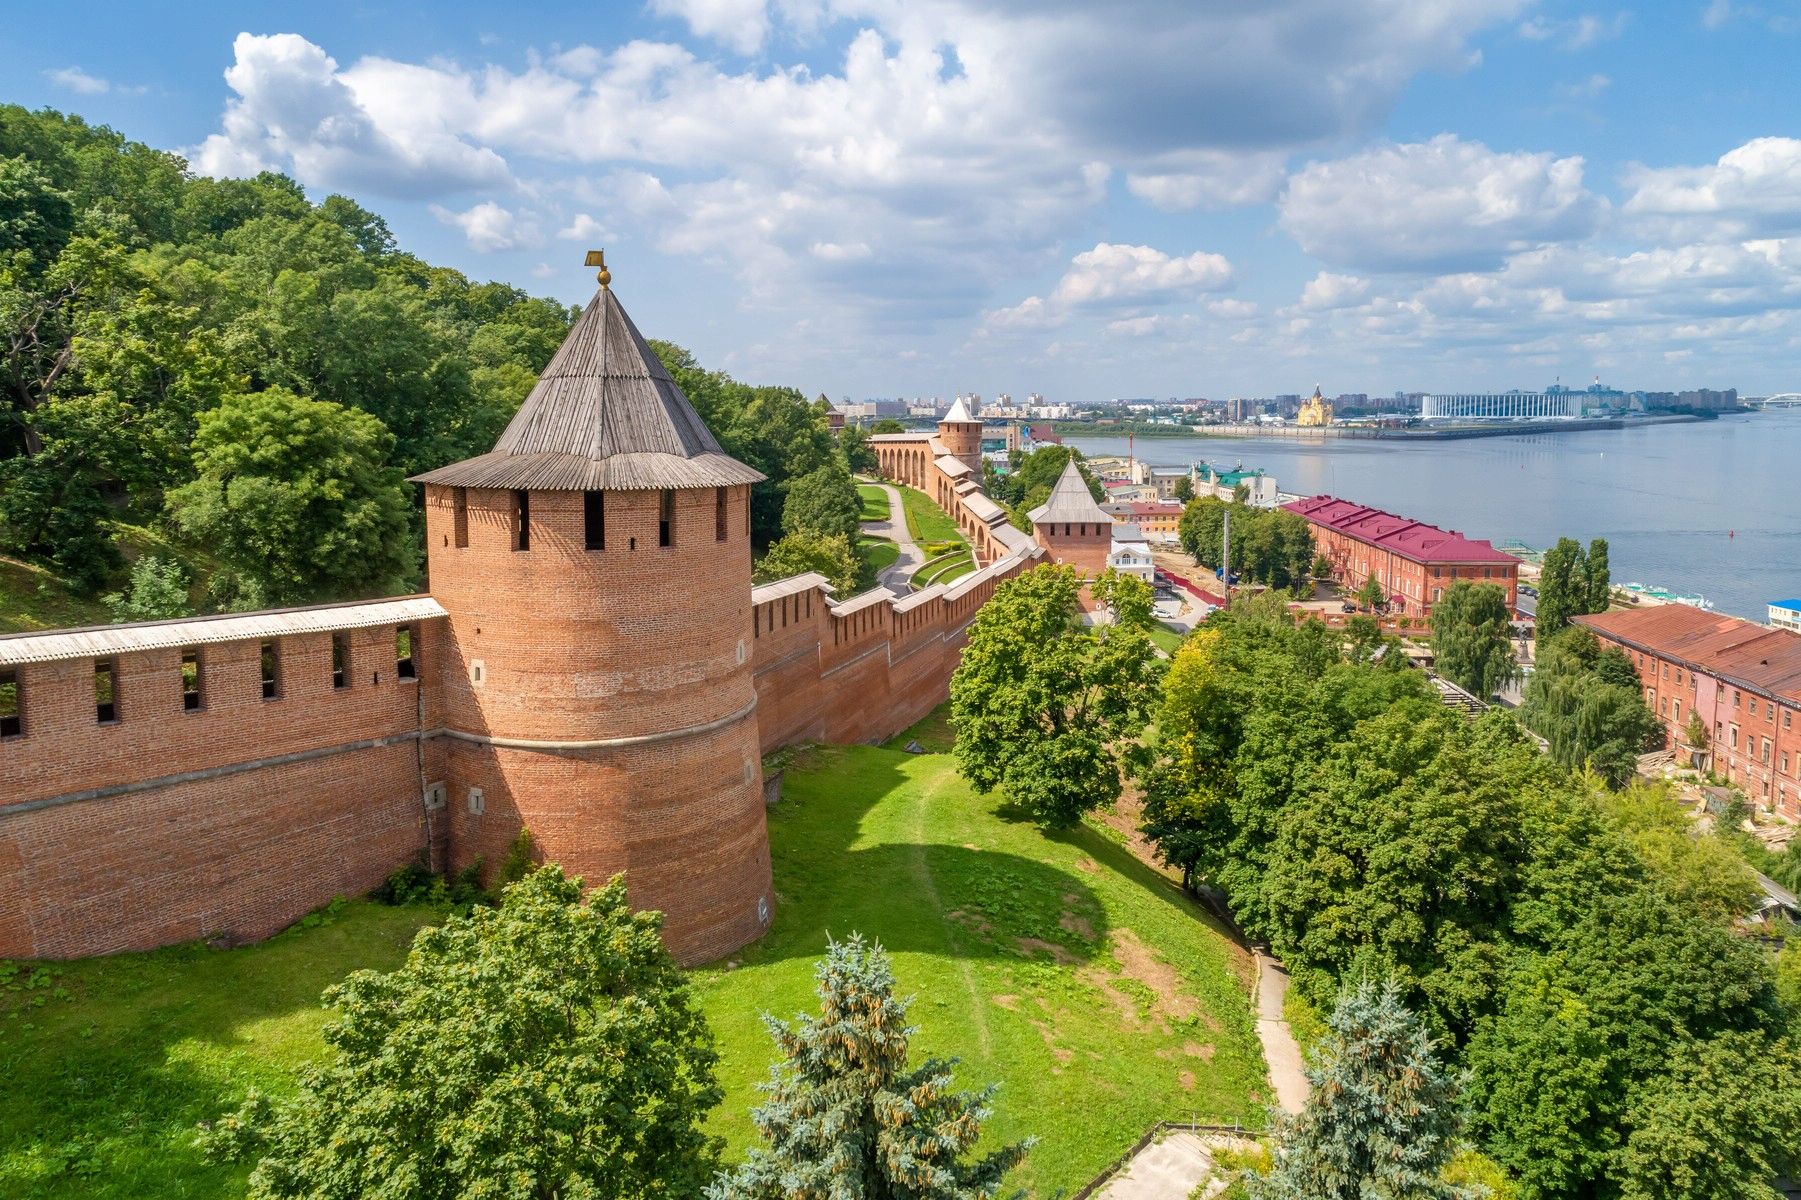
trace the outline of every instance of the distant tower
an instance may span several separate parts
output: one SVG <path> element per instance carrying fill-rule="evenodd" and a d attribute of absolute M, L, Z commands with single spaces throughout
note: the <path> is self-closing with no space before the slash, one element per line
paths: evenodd
<path fill-rule="evenodd" d="M 1034 540 L 1045 549 L 1057 564 L 1074 566 L 1086 580 L 1093 580 L 1105 569 L 1112 546 L 1113 520 L 1095 501 L 1072 456 L 1044 504 L 1030 511 Z"/>
<path fill-rule="evenodd" d="M 423 475 L 431 591 L 449 613 L 447 644 L 435 647 L 442 709 L 424 719 L 447 734 L 432 741 L 421 771 L 447 783 L 451 865 L 498 864 L 521 827 L 528 828 L 543 856 L 596 886 L 624 870 L 632 904 L 666 913 L 665 939 L 678 960 L 694 964 L 721 957 L 765 932 L 773 904 L 751 665 L 749 488 L 764 476 L 726 455 L 619 304 L 597 252 L 600 288 L 491 452 Z"/>
<path fill-rule="evenodd" d="M 982 477 L 981 443 L 983 423 L 971 415 L 962 397 L 958 396 L 950 411 L 938 422 L 938 435 L 949 453 L 963 462 L 974 472 L 973 478 L 979 483 Z"/>

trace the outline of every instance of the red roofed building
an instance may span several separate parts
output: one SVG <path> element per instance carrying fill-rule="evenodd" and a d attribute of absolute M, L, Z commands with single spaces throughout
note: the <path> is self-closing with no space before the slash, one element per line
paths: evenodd
<path fill-rule="evenodd" d="M 1282 507 L 1305 518 L 1312 528 L 1317 549 L 1332 565 L 1333 576 L 1349 589 L 1358 587 L 1373 574 L 1390 597 L 1389 604 L 1408 616 L 1426 617 L 1452 582 L 1494 583 L 1503 589 L 1510 611 L 1516 607 L 1519 559 L 1495 549 L 1488 541 L 1471 539 L 1452 531 L 1331 496 L 1318 496 L 1286 504 Z"/>
<path fill-rule="evenodd" d="M 1712 768 L 1742 788 L 1754 802 L 1790 820 L 1801 819 L 1801 634 L 1673 603 L 1573 617 L 1603 641 L 1624 651 L 1638 669 L 1647 703 L 1661 719 L 1672 740 L 1687 741 L 1683 734 L 1691 715 L 1698 713 L 1709 735 Z"/>

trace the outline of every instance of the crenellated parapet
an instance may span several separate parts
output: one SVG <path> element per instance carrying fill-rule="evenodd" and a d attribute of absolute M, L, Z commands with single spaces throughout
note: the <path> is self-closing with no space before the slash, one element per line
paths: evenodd
<path fill-rule="evenodd" d="M 802 742 L 863 742 L 884 740 L 914 724 L 943 702 L 969 625 L 1000 583 L 1042 562 L 1044 553 L 1028 540 L 987 566 L 946 585 L 935 585 L 899 598 L 881 587 L 838 602 L 824 576 L 809 573 L 757 587 L 752 591 L 753 635 L 752 668 L 758 695 L 758 723 L 763 752 Z"/>

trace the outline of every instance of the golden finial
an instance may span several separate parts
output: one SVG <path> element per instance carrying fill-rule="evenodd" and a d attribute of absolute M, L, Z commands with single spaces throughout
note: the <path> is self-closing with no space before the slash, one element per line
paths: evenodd
<path fill-rule="evenodd" d="M 599 268 L 597 279 L 603 290 L 609 287 L 611 279 L 610 271 L 606 268 L 604 260 L 604 250 L 589 250 L 586 255 L 584 265 Z"/>

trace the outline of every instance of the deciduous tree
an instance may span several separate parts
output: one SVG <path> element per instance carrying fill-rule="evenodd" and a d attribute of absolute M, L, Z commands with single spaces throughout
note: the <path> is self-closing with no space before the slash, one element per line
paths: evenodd
<path fill-rule="evenodd" d="M 975 619 L 951 686 L 952 721 L 957 731 L 956 753 L 960 772 L 982 790 L 995 790 L 1046 826 L 1068 826 L 1092 808 L 1108 805 L 1119 796 L 1126 744 L 1139 736 L 1154 696 L 1157 660 L 1145 629 L 1129 625 L 1088 628 L 1077 620 L 1080 579 L 1072 568 L 1044 565 L 1002 584 Z"/>
<path fill-rule="evenodd" d="M 176 521 L 188 535 L 207 545 L 221 562 L 256 582 L 269 601 L 297 603 L 381 594 L 394 590 L 411 575 L 416 552 L 410 532 L 408 502 L 399 470 L 386 464 L 394 441 L 374 416 L 325 401 L 309 400 L 280 388 L 232 397 L 201 417 L 193 451 L 197 478 L 169 495 Z"/>
<path fill-rule="evenodd" d="M 784 535 L 804 531 L 827 535 L 841 535 L 849 542 L 858 536 L 862 502 L 855 483 L 842 459 L 834 455 L 816 469 L 790 483 L 782 512 L 782 528 Z"/>
<path fill-rule="evenodd" d="M 1431 620 L 1436 669 L 1448 679 L 1484 700 L 1515 677 L 1518 670 L 1511 643 L 1512 625 L 1504 591 L 1497 585 L 1456 581 L 1434 603 Z"/>
<path fill-rule="evenodd" d="M 773 581 L 814 571 L 826 577 L 840 599 L 855 594 L 861 580 L 861 564 L 849 541 L 841 533 L 825 534 L 809 529 L 800 529 L 777 540 L 757 563 L 757 574 L 762 580 Z"/>
<path fill-rule="evenodd" d="M 302 1068 L 295 1099 L 274 1104 L 257 1098 L 202 1137 L 216 1156 L 261 1156 L 249 1182 L 252 1197 L 431 1199 L 452 1196 L 650 1199 L 697 1194 L 713 1171 L 719 1144 L 701 1129 L 706 1114 L 720 1099 L 712 1039 L 684 976 L 661 944 L 659 914 L 631 911 L 622 875 L 584 898 L 582 883 L 550 865 L 509 887 L 498 909 L 480 907 L 419 933 L 403 966 L 391 973 L 359 971 L 325 993 L 336 1014 L 323 1031 L 329 1054 L 323 1065 Z"/>

